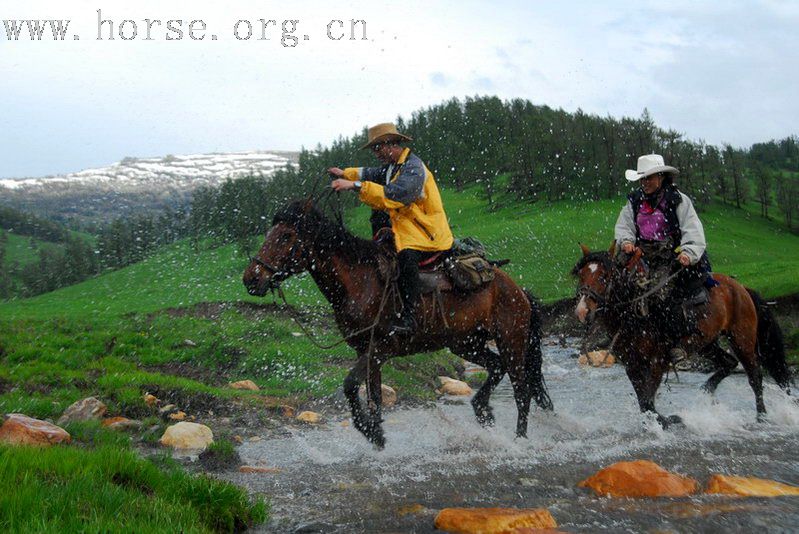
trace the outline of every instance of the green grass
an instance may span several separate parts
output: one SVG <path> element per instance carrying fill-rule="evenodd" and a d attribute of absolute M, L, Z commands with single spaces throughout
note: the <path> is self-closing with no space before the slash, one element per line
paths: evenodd
<path fill-rule="evenodd" d="M 110 415 L 125 415 L 157 423 L 154 410 L 146 406 L 141 396 L 147 391 L 197 417 L 221 405 L 236 410 L 290 401 L 295 403 L 331 395 L 339 388 L 356 355 L 346 345 L 327 352 L 316 348 L 279 306 L 259 306 L 273 301 L 247 296 L 240 279 L 248 260 L 234 245 L 196 250 L 182 241 L 135 265 L 33 298 L 0 302 L 0 412 L 20 412 L 38 418 L 57 418 L 70 403 L 92 394 L 107 403 Z M 263 505 L 249 505 L 237 489 L 190 477 L 168 464 L 158 467 L 127 452 L 131 437 L 88 422 L 68 427 L 82 447 L 36 450 L 0 448 L 0 526 L 3 530 L 64 531 L 193 531 L 221 530 L 263 518 Z M 508 273 L 546 302 L 574 295 L 574 282 L 568 274 L 579 255 L 578 241 L 594 249 L 608 248 L 623 199 L 590 203 L 516 204 L 490 211 L 474 189 L 461 194 L 444 190 L 444 199 L 455 235 L 479 237 L 494 258 L 511 258 Z M 768 297 L 799 292 L 799 237 L 786 232 L 783 225 L 740 210 L 713 205 L 702 214 L 715 270 L 731 274 Z M 401 398 L 433 398 L 437 374 L 456 374 L 457 359 L 443 351 L 392 360 L 384 367 L 383 381 L 396 388 Z M 341 338 L 329 318 L 330 308 L 307 275 L 285 282 L 288 300 L 302 309 L 318 338 L 327 343 Z M 32 257 L 23 238 L 9 235 L 10 258 L 21 263 Z M 361 235 L 368 235 L 368 209 L 360 207 L 347 214 L 350 225 Z M 227 388 L 228 382 L 250 378 L 262 389 L 257 393 Z M 158 433 L 146 432 L 135 438 L 151 444 Z M 789 340 L 796 338 L 796 324 L 785 329 Z"/>
<path fill-rule="evenodd" d="M 25 413 L 37 417 L 58 417 L 70 403 L 92 394 L 108 404 L 110 414 L 138 417 L 151 413 L 141 398 L 146 391 L 174 399 L 189 414 L 198 415 L 198 408 L 213 402 L 250 405 L 265 397 L 289 397 L 298 402 L 331 395 L 339 388 L 356 355 L 346 344 L 326 352 L 316 348 L 306 336 L 296 336 L 300 329 L 284 315 L 264 312 L 253 318 L 251 309 L 220 305 L 196 310 L 198 315 L 142 314 L 102 318 L 67 318 L 0 320 L 0 411 Z M 392 363 L 386 367 L 385 380 L 409 396 L 431 398 L 434 393 L 429 381 L 439 366 L 452 370 L 454 358 L 444 352 L 416 357 L 407 371 L 398 371 Z M 257 393 L 230 389 L 227 383 L 250 378 L 262 389 Z M 321 323 L 312 322 L 313 328 L 319 338 L 328 342 L 338 337 Z"/>
<path fill-rule="evenodd" d="M 106 446 L 93 449 L 60 446 L 48 448 L 0 446 L 0 529 L 5 532 L 231 532 L 261 523 L 266 519 L 267 507 L 262 501 L 251 501 L 246 492 L 228 483 L 204 476 L 192 476 L 166 461 L 159 467 L 123 448 Z"/>
<path fill-rule="evenodd" d="M 484 241 L 493 257 L 512 259 L 507 271 L 546 302 L 567 297 L 573 293 L 573 282 L 568 273 L 579 255 L 578 242 L 585 243 L 594 249 L 607 248 L 613 237 L 613 227 L 623 199 L 587 203 L 519 204 L 490 212 L 474 190 L 459 194 L 444 190 L 444 201 L 455 235 L 474 236 Z M 34 298 L 0 303 L 0 313 L 5 317 L 111 316 L 132 312 L 149 312 L 207 301 L 263 301 L 247 295 L 241 283 L 241 275 L 248 261 L 231 245 L 209 250 L 194 251 L 187 242 L 180 242 L 139 264 Z M 799 236 L 789 233 L 779 222 L 766 220 L 745 211 L 714 204 L 700 215 L 705 225 L 711 259 L 717 271 L 737 276 L 742 282 L 770 297 L 799 291 L 799 279 L 793 275 L 799 265 Z M 286 292 L 291 303 L 324 308 L 328 305 L 308 277 L 304 276 L 286 282 Z M 368 232 L 368 209 L 360 206 L 348 215 L 352 227 L 363 236 Z"/>

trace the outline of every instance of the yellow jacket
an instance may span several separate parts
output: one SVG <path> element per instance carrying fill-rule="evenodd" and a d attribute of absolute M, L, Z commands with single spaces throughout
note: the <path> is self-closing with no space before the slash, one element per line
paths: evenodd
<path fill-rule="evenodd" d="M 352 181 L 361 180 L 360 200 L 374 209 L 386 211 L 390 217 L 397 251 L 408 249 L 427 251 L 449 250 L 453 243 L 453 238 L 443 206 L 440 194 L 433 175 L 420 159 L 406 147 L 395 165 L 395 169 L 388 184 L 384 186 L 374 180 L 385 181 L 385 168 L 344 168 L 344 178 Z"/>

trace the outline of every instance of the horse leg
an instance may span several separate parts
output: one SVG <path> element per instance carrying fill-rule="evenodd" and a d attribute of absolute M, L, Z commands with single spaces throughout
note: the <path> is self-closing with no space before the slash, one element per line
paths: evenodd
<path fill-rule="evenodd" d="M 355 366 L 353 366 L 345 379 L 343 385 L 343 391 L 350 407 L 354 427 L 362 433 L 366 434 L 366 420 L 358 394 L 358 390 L 365 377 L 366 371 L 366 355 L 361 355 L 356 362 Z"/>
<path fill-rule="evenodd" d="M 720 347 L 717 341 L 704 349 L 703 354 L 713 360 L 717 364 L 717 369 L 713 375 L 708 379 L 702 387 L 702 390 L 709 394 L 714 394 L 718 386 L 722 380 L 731 374 L 733 370 L 737 367 L 738 363 L 737 359 Z"/>
<path fill-rule="evenodd" d="M 506 374 L 506 370 L 498 356 L 488 349 L 484 348 L 485 354 L 485 363 L 488 376 L 484 383 L 473 397 L 471 401 L 472 406 L 479 424 L 485 427 L 490 427 L 494 425 L 494 418 L 492 409 L 489 404 L 490 395 Z"/>
<path fill-rule="evenodd" d="M 742 365 L 748 377 L 749 384 L 755 395 L 757 418 L 759 422 L 764 420 L 766 410 L 763 398 L 762 375 L 762 371 L 756 355 L 754 334 L 750 336 L 743 336 L 739 334 L 733 333 L 730 338 L 733 349 L 735 353 Z"/>
<path fill-rule="evenodd" d="M 525 367 L 526 341 L 523 336 L 508 336 L 504 338 L 498 338 L 497 343 L 500 353 L 508 372 L 514 392 L 514 399 L 516 403 L 518 415 L 517 420 L 516 436 L 526 438 L 530 405 L 532 397 L 532 386 L 525 381 L 526 373 Z"/>
<path fill-rule="evenodd" d="M 665 363 L 660 360 L 655 361 L 651 363 L 644 363 L 640 361 L 641 355 L 632 355 L 627 361 L 626 372 L 636 393 L 640 409 L 643 414 L 649 412 L 655 414 L 656 419 L 661 426 L 666 429 L 672 424 L 678 424 L 682 422 L 679 416 L 673 415 L 664 417 L 656 410 L 654 402 L 655 397 L 663 376 L 665 367 Z"/>
<path fill-rule="evenodd" d="M 373 358 L 368 369 L 368 374 L 367 378 L 369 386 L 369 413 L 366 437 L 376 445 L 378 449 L 383 449 L 385 445 L 385 439 L 382 427 L 382 375 L 381 366 L 383 362 L 379 361 L 377 358 Z"/>
<path fill-rule="evenodd" d="M 385 443 L 380 423 L 380 407 L 382 398 L 381 394 L 379 365 L 367 365 L 367 355 L 362 354 L 345 379 L 343 386 L 344 394 L 349 403 L 353 420 L 353 426 L 359 431 L 370 441 L 382 449 Z M 370 367 L 370 389 L 373 395 L 370 404 L 376 404 L 377 417 L 372 409 L 368 415 L 364 411 L 358 393 L 359 386 L 366 378 L 367 367 Z M 375 378 L 378 383 L 377 387 L 378 401 L 374 401 L 374 386 Z M 374 372 L 377 366 L 377 373 Z"/>

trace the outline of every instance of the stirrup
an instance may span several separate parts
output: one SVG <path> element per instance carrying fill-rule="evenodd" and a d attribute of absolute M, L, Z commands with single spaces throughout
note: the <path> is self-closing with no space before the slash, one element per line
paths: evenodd
<path fill-rule="evenodd" d="M 413 317 L 400 316 L 395 319 L 390 326 L 389 331 L 389 335 L 399 334 L 404 335 L 412 335 L 416 330 L 416 323 Z"/>
<path fill-rule="evenodd" d="M 681 347 L 677 346 L 670 349 L 669 353 L 670 359 L 672 364 L 676 364 L 683 361 L 687 359 L 688 355 L 686 351 Z"/>

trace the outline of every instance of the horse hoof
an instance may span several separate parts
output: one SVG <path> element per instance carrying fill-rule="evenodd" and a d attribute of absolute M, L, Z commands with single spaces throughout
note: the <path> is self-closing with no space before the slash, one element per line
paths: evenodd
<path fill-rule="evenodd" d="M 495 419 L 492 413 L 489 409 L 476 414 L 476 418 L 479 424 L 483 427 L 494 427 L 495 423 Z"/>
<path fill-rule="evenodd" d="M 683 425 L 683 421 L 681 417 L 677 415 L 671 415 L 666 417 L 660 416 L 657 417 L 658 422 L 664 430 L 668 429 L 673 425 Z"/>
<path fill-rule="evenodd" d="M 683 421 L 681 417 L 677 415 L 672 415 L 665 417 L 665 419 L 668 425 L 683 425 Z"/>

